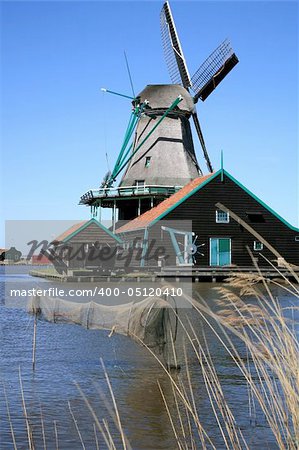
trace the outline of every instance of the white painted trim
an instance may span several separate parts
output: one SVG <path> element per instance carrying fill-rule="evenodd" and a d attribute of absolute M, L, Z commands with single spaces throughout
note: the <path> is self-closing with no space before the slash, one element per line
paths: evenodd
<path fill-rule="evenodd" d="M 262 251 L 264 247 L 263 243 L 259 241 L 255 240 L 253 246 L 253 250 L 256 251 Z M 260 244 L 261 246 L 261 248 L 257 248 L 256 245 L 256 244 Z"/>
<path fill-rule="evenodd" d="M 227 220 L 219 220 L 218 215 L 220 213 L 225 213 L 225 212 L 218 209 L 217 208 L 215 212 L 216 216 L 216 223 L 229 223 L 230 221 L 230 216 L 228 212 L 226 213 L 227 215 Z"/>

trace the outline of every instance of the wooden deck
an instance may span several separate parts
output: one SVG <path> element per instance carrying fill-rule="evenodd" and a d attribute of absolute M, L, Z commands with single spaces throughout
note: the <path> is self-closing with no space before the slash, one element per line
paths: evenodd
<path fill-rule="evenodd" d="M 156 276 L 159 278 L 175 278 L 179 279 L 188 277 L 192 277 L 192 281 L 197 282 L 207 281 L 210 282 L 222 281 L 234 274 L 246 274 L 246 273 L 258 275 L 260 273 L 264 278 L 268 279 L 279 278 L 283 279 L 283 277 L 289 280 L 296 281 L 296 275 L 299 280 L 299 268 L 293 269 L 294 273 L 292 274 L 288 269 L 284 268 L 274 269 L 276 268 L 259 268 L 259 270 L 252 266 L 250 267 L 222 267 L 212 268 L 208 267 L 204 268 L 176 267 L 166 267 L 161 270 L 161 272 L 156 272 Z"/>
<path fill-rule="evenodd" d="M 106 275 L 101 275 L 94 273 L 88 273 L 80 272 L 67 275 L 63 275 L 48 273 L 38 270 L 32 270 L 29 274 L 35 277 L 39 277 L 54 281 L 69 282 L 132 282 L 152 282 L 172 279 L 177 282 L 190 279 L 194 282 L 220 282 L 235 274 L 253 274 L 257 275 L 260 273 L 264 278 L 269 280 L 274 279 L 286 279 L 298 283 L 299 275 L 299 268 L 294 269 L 293 274 L 285 268 L 277 270 L 273 268 L 263 268 L 258 271 L 253 267 L 246 267 L 242 268 L 234 267 L 204 268 L 176 267 L 167 267 L 159 271 L 155 270 L 142 273 L 136 272 L 125 274 L 121 273 Z"/>

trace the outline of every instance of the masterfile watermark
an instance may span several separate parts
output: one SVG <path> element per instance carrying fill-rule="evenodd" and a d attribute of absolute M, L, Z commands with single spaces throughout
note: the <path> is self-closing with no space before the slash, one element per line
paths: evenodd
<path fill-rule="evenodd" d="M 82 229 L 82 222 L 48 221 L 20 221 L 8 221 L 6 225 L 7 248 L 13 247 L 22 252 L 22 257 L 18 262 L 12 261 L 4 262 L 5 282 L 5 296 L 1 302 L 7 306 L 15 308 L 25 308 L 29 298 L 38 296 L 53 299 L 58 298 L 78 303 L 95 302 L 108 306 L 136 302 L 150 296 L 176 298 L 178 307 L 190 307 L 183 302 L 182 293 L 192 295 L 192 268 L 190 262 L 193 249 L 190 244 L 192 240 L 192 224 L 191 220 L 169 221 L 160 221 L 155 228 L 131 233 L 113 233 L 109 223 L 104 224 L 94 220 L 87 220 Z M 180 273 L 182 261 L 188 263 Z"/>
<path fill-rule="evenodd" d="M 177 286 L 151 287 L 140 286 L 110 287 L 96 286 L 91 289 L 63 289 L 56 287 L 52 287 L 44 289 L 39 288 L 19 289 L 10 289 L 10 296 L 15 298 L 24 297 L 49 297 L 53 298 L 84 297 L 95 299 L 97 297 L 118 297 L 126 293 L 128 297 L 146 297 L 144 298 L 153 297 L 183 297 L 183 289 Z"/>
<path fill-rule="evenodd" d="M 39 288 L 23 289 L 10 289 L 10 297 L 28 297 L 41 296 L 62 297 L 66 296 L 73 297 L 81 296 L 86 297 L 91 297 L 95 296 L 97 292 L 97 288 L 93 289 L 70 289 L 66 291 L 65 289 L 61 289 L 56 287 L 51 287 L 44 289 Z"/>

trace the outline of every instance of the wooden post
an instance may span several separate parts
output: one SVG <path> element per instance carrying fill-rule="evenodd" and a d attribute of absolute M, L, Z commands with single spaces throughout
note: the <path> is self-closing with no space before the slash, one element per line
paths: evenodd
<path fill-rule="evenodd" d="M 99 203 L 98 218 L 98 219 L 101 224 L 101 202 L 102 204 L 101 199 Z"/>
<path fill-rule="evenodd" d="M 113 208 L 112 213 L 112 223 L 113 233 L 115 233 L 115 229 L 116 215 L 116 200 L 114 200 Z"/>
<path fill-rule="evenodd" d="M 36 342 L 37 324 L 37 311 L 34 312 L 34 317 L 33 334 L 33 339 L 32 356 L 32 368 L 33 372 L 35 370 L 36 354 Z"/>

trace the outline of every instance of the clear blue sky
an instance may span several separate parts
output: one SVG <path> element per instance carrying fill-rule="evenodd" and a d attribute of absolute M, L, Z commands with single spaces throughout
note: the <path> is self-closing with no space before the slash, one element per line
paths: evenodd
<path fill-rule="evenodd" d="M 160 39 L 159 18 L 162 1 L 118 2 L 10 2 L 1 3 L 1 86 L 2 204 L 1 221 L 8 219 L 89 219 L 89 209 L 77 204 L 82 193 L 98 186 L 107 170 L 105 152 L 109 153 L 109 162 L 112 167 L 118 153 L 132 105 L 127 100 L 99 92 L 102 86 L 118 91 L 130 94 L 130 86 L 125 66 L 123 51 L 127 51 L 136 92 L 148 84 L 169 82 Z M 230 2 L 176 1 L 171 3 L 173 13 L 191 74 L 217 45 L 226 37 L 230 37 L 240 62 L 208 99 L 197 106 L 210 155 L 215 168 L 220 166 L 220 150 L 224 150 L 225 168 L 293 225 L 298 225 L 298 142 L 297 138 L 298 104 L 297 80 L 298 50 L 298 3 L 283 1 L 251 2 L 236 1 Z M 200 161 L 202 161 L 199 143 L 195 140 Z M 0 247 L 5 243 L 2 232 Z"/>

